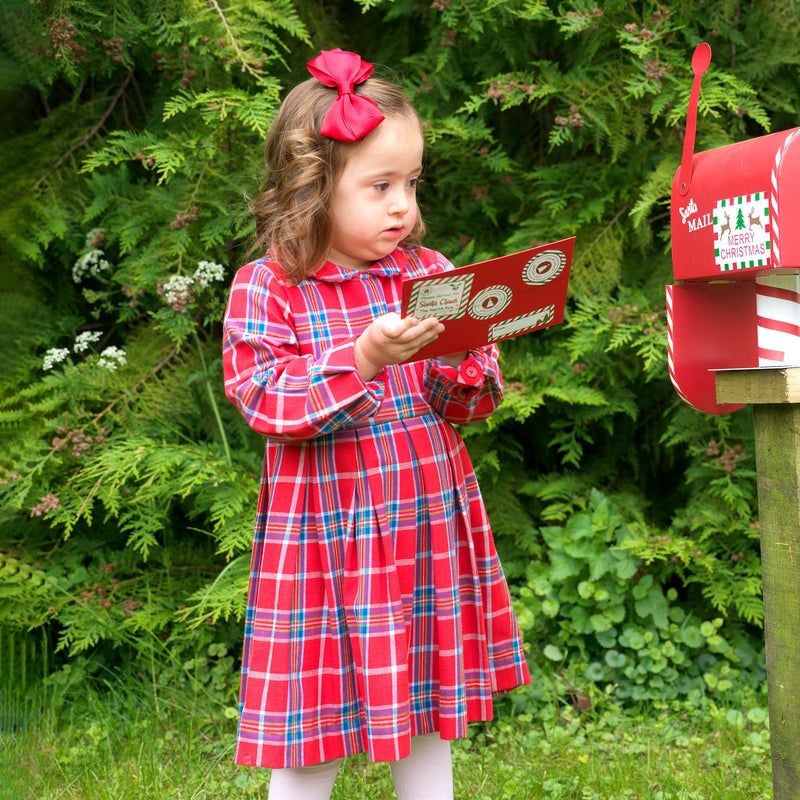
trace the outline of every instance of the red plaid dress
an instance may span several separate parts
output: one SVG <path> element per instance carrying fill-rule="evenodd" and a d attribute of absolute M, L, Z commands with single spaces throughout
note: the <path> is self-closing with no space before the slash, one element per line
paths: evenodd
<path fill-rule="evenodd" d="M 363 751 L 376 761 L 393 761 L 408 755 L 410 736 L 436 731 L 445 739 L 466 737 L 468 721 L 491 719 L 493 694 L 530 682 L 516 622 L 479 490 L 465 446 L 452 424 L 489 417 L 502 399 L 502 387 L 494 346 L 474 352 L 457 370 L 434 359 L 385 368 L 373 381 L 363 382 L 354 365 L 354 340 L 376 316 L 399 309 L 403 277 L 447 271 L 452 265 L 434 250 L 401 248 L 363 272 L 328 264 L 296 286 L 287 283 L 270 257 L 240 268 L 233 282 L 224 324 L 225 390 L 253 428 L 266 436 L 266 451 L 256 525 L 243 657 L 237 763 L 270 767 L 304 766 Z"/>

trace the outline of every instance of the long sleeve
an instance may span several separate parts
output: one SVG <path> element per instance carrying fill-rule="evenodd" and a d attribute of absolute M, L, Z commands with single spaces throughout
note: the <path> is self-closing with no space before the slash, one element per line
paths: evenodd
<path fill-rule="evenodd" d="M 321 436 L 346 425 L 359 422 L 377 413 L 383 400 L 384 384 L 378 380 L 365 383 L 357 372 L 354 360 L 354 337 L 314 354 L 301 352 L 285 284 L 259 261 L 240 269 L 232 285 L 224 322 L 223 358 L 226 395 L 239 409 L 253 429 L 272 439 L 301 441 Z"/>
<path fill-rule="evenodd" d="M 497 409 L 503 397 L 502 377 L 497 359 L 498 351 L 494 344 L 470 352 L 457 369 L 433 358 L 426 363 L 425 390 L 429 402 L 442 418 L 452 423 L 463 423 L 485 419 Z"/>

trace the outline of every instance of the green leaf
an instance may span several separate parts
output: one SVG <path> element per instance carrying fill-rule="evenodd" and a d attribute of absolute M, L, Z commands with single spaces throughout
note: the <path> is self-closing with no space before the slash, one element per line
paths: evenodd
<path fill-rule="evenodd" d="M 564 655 L 561 649 L 554 645 L 549 644 L 544 647 L 543 652 L 545 657 L 553 661 L 559 662 L 564 659 Z"/>
<path fill-rule="evenodd" d="M 690 624 L 681 630 L 680 635 L 681 641 L 688 646 L 694 649 L 700 648 L 704 645 L 705 641 L 698 627 Z"/>
<path fill-rule="evenodd" d="M 636 650 L 640 650 L 645 647 L 646 643 L 644 636 L 637 630 L 627 625 L 623 630 L 618 639 L 620 645 Z"/>
<path fill-rule="evenodd" d="M 610 649 L 605 654 L 605 660 L 608 665 L 613 668 L 618 669 L 624 668 L 628 662 L 627 656 L 614 649 Z"/>
<path fill-rule="evenodd" d="M 601 632 L 609 630 L 613 627 L 613 622 L 610 617 L 604 614 L 595 614 L 591 616 L 591 626 L 595 632 Z"/>
<path fill-rule="evenodd" d="M 645 596 L 635 601 L 635 608 L 638 615 L 643 618 L 650 616 L 658 628 L 665 628 L 669 625 L 668 608 L 667 601 L 659 587 L 652 587 Z"/>

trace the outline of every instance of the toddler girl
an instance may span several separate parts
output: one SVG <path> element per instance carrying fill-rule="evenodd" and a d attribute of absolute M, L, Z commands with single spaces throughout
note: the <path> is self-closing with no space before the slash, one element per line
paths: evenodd
<path fill-rule="evenodd" d="M 313 76 L 290 91 L 273 122 L 266 146 L 267 181 L 255 204 L 258 243 L 267 254 L 239 270 L 233 282 L 224 324 L 225 392 L 267 442 L 252 561 L 241 685 L 237 763 L 273 768 L 269 800 L 328 798 L 342 757 L 360 752 L 391 764 L 398 798 L 453 798 L 449 740 L 466 737 L 468 722 L 492 717 L 492 696 L 529 681 L 515 618 L 472 466 L 454 424 L 487 418 L 501 402 L 502 390 L 495 346 L 436 359 L 413 360 L 414 354 L 444 329 L 437 320 L 399 317 L 403 278 L 443 272 L 453 267 L 441 254 L 418 245 L 423 229 L 415 195 L 424 157 L 420 118 L 396 84 L 370 77 L 373 65 L 338 49 L 322 53 L 307 65 Z"/>

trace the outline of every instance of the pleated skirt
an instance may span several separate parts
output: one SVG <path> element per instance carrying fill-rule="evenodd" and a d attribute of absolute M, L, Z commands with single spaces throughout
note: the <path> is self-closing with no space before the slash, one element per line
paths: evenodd
<path fill-rule="evenodd" d="M 530 681 L 508 590 L 469 457 L 457 431 L 432 413 L 351 427 L 306 443 L 268 443 L 254 544 L 241 679 L 237 763 L 265 767 L 297 767 L 366 751 L 373 761 L 392 761 L 408 756 L 411 736 L 437 731 L 446 740 L 466 737 L 468 722 L 492 718 L 492 697 Z"/>

